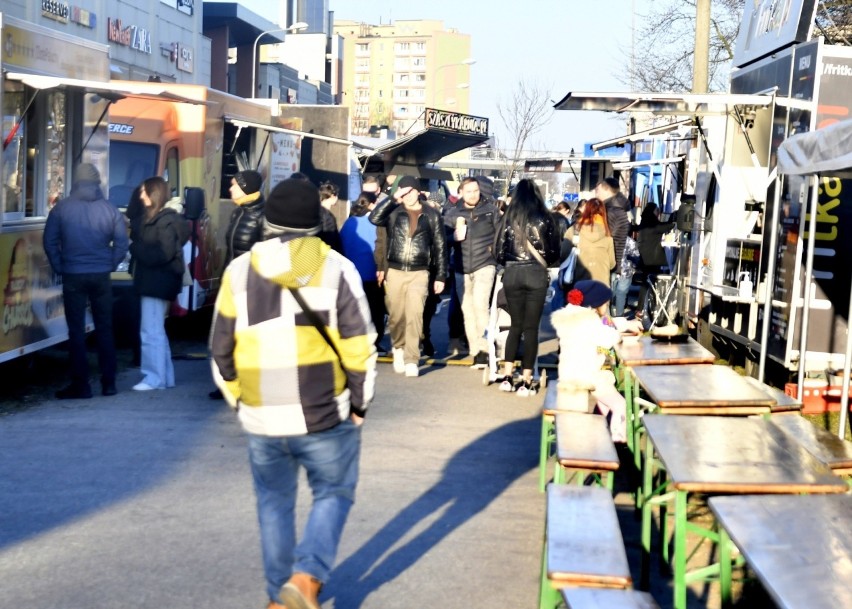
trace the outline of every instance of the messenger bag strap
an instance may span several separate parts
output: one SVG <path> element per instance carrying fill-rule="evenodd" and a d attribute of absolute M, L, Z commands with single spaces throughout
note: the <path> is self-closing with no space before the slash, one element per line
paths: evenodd
<path fill-rule="evenodd" d="M 298 289 L 294 287 L 288 287 L 289 291 L 309 320 L 332 349 L 340 362 L 341 367 L 345 373 L 345 368 L 343 364 L 341 355 L 328 333 L 324 324 L 315 311 L 308 306 Z"/>

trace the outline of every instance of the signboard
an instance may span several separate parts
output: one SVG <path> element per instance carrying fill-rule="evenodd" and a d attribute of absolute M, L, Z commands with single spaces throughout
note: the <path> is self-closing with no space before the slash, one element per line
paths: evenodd
<path fill-rule="evenodd" d="M 194 64 L 193 56 L 194 56 L 192 48 L 181 45 L 178 42 L 177 46 L 176 59 L 176 65 L 177 69 L 186 72 L 192 73 Z"/>
<path fill-rule="evenodd" d="M 270 163 L 270 170 L 267 182 L 270 185 L 275 185 L 288 178 L 294 173 L 300 171 L 301 157 L 301 136 L 294 135 L 277 132 L 272 132 L 271 137 L 272 151 Z M 282 124 L 282 128 L 301 130 L 302 124 L 301 119 L 291 119 Z"/>
<path fill-rule="evenodd" d="M 194 11 L 194 0 L 160 0 L 162 4 L 164 4 L 183 13 L 188 15 L 192 15 Z"/>
<path fill-rule="evenodd" d="M 817 2 L 813 0 L 746 0 L 740 29 L 736 42 L 733 64 L 736 67 L 741 67 L 793 44 L 808 41 L 814 20 Z"/>
<path fill-rule="evenodd" d="M 471 135 L 488 136 L 488 119 L 486 118 L 446 111 L 427 108 L 425 111 L 425 119 L 426 127 L 432 129 L 439 129 L 455 133 Z"/>
<path fill-rule="evenodd" d="M 563 160 L 541 159 L 534 159 L 525 161 L 525 167 L 524 171 L 528 173 L 549 172 L 561 172 Z"/>

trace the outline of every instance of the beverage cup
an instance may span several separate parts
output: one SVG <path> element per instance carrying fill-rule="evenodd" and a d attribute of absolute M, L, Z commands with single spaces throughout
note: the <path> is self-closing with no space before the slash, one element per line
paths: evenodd
<path fill-rule="evenodd" d="M 466 236 L 466 232 L 467 228 L 465 218 L 457 218 L 456 222 L 455 231 L 455 240 L 460 241 L 464 240 Z"/>

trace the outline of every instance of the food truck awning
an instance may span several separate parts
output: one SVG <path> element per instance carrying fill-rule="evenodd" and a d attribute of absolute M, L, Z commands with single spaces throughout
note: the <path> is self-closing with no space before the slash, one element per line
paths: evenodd
<path fill-rule="evenodd" d="M 311 138 L 323 141 L 345 145 L 352 145 L 354 141 L 309 132 L 279 127 L 240 119 L 236 119 L 226 116 L 225 120 L 239 128 L 254 128 L 270 132 L 279 133 Z"/>
<path fill-rule="evenodd" d="M 488 119 L 479 117 L 426 108 L 425 114 L 425 127 L 415 132 L 379 146 L 371 154 L 363 154 L 361 158 L 381 157 L 388 172 L 394 165 L 415 166 L 433 163 L 450 154 L 482 143 L 488 140 Z"/>
<path fill-rule="evenodd" d="M 684 159 L 684 155 L 654 159 L 650 159 L 637 161 L 619 162 L 613 162 L 612 165 L 613 169 L 618 170 L 623 170 L 641 167 L 646 167 L 650 166 L 674 164 L 680 162 Z"/>
<path fill-rule="evenodd" d="M 8 80 L 18 81 L 34 89 L 43 90 L 61 87 L 72 88 L 99 95 L 104 98 L 114 101 L 126 97 L 157 100 L 165 100 L 200 105 L 206 104 L 204 100 L 188 98 L 168 91 L 165 84 L 161 87 L 157 87 L 154 83 L 144 83 L 134 84 L 129 81 L 109 82 L 63 78 L 12 72 L 8 72 L 3 76 Z"/>
<path fill-rule="evenodd" d="M 645 140 L 653 136 L 671 132 L 681 127 L 689 126 L 694 123 L 692 119 L 685 119 L 660 125 L 645 130 L 599 142 L 591 145 L 592 150 L 596 151 L 612 147 L 623 146 L 627 144 Z"/>
<path fill-rule="evenodd" d="M 735 107 L 765 107 L 771 104 L 774 98 L 773 94 L 687 94 L 665 93 L 623 93 L 569 92 L 565 97 L 554 105 L 555 110 L 580 110 L 618 112 L 647 112 L 659 115 L 702 115 L 727 114 Z"/>
<path fill-rule="evenodd" d="M 793 135 L 782 142 L 777 151 L 777 167 L 779 172 L 788 175 L 801 175 L 844 170 L 848 172 L 852 167 L 852 120 L 844 120 L 814 131 Z"/>

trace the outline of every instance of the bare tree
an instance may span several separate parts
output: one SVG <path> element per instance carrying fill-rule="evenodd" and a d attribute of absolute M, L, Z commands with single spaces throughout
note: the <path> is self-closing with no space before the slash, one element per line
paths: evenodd
<path fill-rule="evenodd" d="M 634 32 L 634 45 L 625 44 L 624 51 L 626 70 L 617 78 L 634 91 L 665 92 L 683 92 L 691 90 L 694 59 L 696 0 L 659 0 L 652 4 L 649 13 L 638 17 L 640 24 Z M 726 89 L 744 8 L 745 0 L 712 0 L 709 70 L 709 91 L 722 91 Z M 815 21 L 814 36 L 823 35 L 829 43 L 847 45 L 852 41 L 852 0 L 823 0 L 819 2 Z"/>
<path fill-rule="evenodd" d="M 523 167 L 525 147 L 532 136 L 543 129 L 552 118 L 551 90 L 538 82 L 521 79 L 513 89 L 507 101 L 502 99 L 497 103 L 498 114 L 506 130 L 508 140 L 504 146 L 502 142 L 497 141 L 497 147 L 504 150 L 508 182 L 511 183 L 513 176 Z"/>

